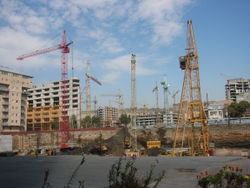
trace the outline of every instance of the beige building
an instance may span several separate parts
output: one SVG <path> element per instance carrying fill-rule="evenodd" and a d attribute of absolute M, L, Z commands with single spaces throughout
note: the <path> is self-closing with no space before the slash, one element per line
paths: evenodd
<path fill-rule="evenodd" d="M 21 131 L 26 130 L 26 124 L 27 102 L 27 89 L 32 88 L 32 77 L 27 75 L 22 74 L 8 71 L 4 70 L 0 70 L 0 131 Z"/>
<path fill-rule="evenodd" d="M 97 115 L 101 118 L 101 123 L 104 125 L 109 125 L 117 123 L 118 119 L 119 121 L 118 113 L 118 109 L 114 107 L 108 106 L 104 106 L 106 107 L 99 107 L 97 111 Z"/>

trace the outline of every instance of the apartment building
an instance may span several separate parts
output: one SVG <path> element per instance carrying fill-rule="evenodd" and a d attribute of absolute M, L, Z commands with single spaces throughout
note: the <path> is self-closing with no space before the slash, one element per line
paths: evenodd
<path fill-rule="evenodd" d="M 28 105 L 27 130 L 46 130 L 59 129 L 59 123 L 61 120 L 62 114 L 61 116 L 62 104 L 62 81 L 56 81 L 48 84 L 42 84 L 41 86 L 37 86 L 33 88 L 28 90 Z M 66 106 L 68 111 L 69 121 L 70 123 L 70 118 L 75 115 L 79 126 L 81 98 L 80 80 L 74 77 L 66 81 L 66 89 L 67 87 L 66 94 L 67 99 L 66 102 Z"/>
<path fill-rule="evenodd" d="M 240 78 L 238 79 L 233 79 L 227 80 L 227 84 L 225 85 L 225 89 L 226 99 L 228 100 L 232 100 L 236 102 L 237 95 L 242 94 L 240 93 L 244 93 L 250 90 L 250 79 L 246 79 Z"/>
<path fill-rule="evenodd" d="M 30 76 L 14 72 L 4 70 L 0 70 L 0 131 L 22 131 L 26 130 L 26 126 L 27 104 L 27 90 L 32 87 L 32 76 Z"/>
<path fill-rule="evenodd" d="M 101 118 L 101 123 L 104 125 L 108 124 L 109 125 L 117 123 L 118 119 L 119 121 L 118 113 L 118 109 L 114 107 L 108 106 L 104 106 L 106 107 L 99 107 L 97 111 L 97 115 Z"/>

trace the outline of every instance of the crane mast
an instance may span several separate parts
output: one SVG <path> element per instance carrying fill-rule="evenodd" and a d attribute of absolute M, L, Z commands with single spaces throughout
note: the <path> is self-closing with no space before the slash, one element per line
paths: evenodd
<path fill-rule="evenodd" d="M 61 89 L 62 93 L 61 100 L 61 119 L 60 123 L 61 139 L 61 148 L 68 148 L 69 132 L 68 109 L 67 104 L 69 97 L 67 93 L 68 72 L 68 53 L 70 53 L 69 44 L 70 46 L 73 42 L 72 41 L 68 42 L 67 43 L 66 32 L 65 29 L 62 34 L 62 40 L 60 44 L 53 47 L 48 48 L 40 50 L 37 50 L 33 52 L 26 54 L 17 57 L 17 60 L 22 60 L 30 57 L 47 53 L 61 49 Z"/>
<path fill-rule="evenodd" d="M 152 92 L 155 92 L 155 95 L 156 99 L 155 97 L 156 101 L 154 102 L 156 102 L 155 106 L 158 111 L 159 107 L 159 98 L 158 94 L 159 88 L 157 84 L 157 81 L 156 84 L 155 88 L 153 88 Z"/>
<path fill-rule="evenodd" d="M 179 58 L 180 64 L 180 68 L 185 71 L 179 107 L 178 118 L 174 137 L 173 150 L 173 156 L 182 155 L 184 150 L 184 146 L 188 147 L 188 151 L 189 155 L 194 156 L 199 155 L 208 156 L 209 138 L 208 131 L 207 118 L 205 114 L 201 96 L 200 78 L 199 71 L 198 55 L 196 45 L 192 24 L 192 21 L 187 21 L 187 41 L 186 56 L 182 56 Z M 200 129 L 200 133 L 196 133 L 196 129 Z"/>
<path fill-rule="evenodd" d="M 136 150 L 137 150 L 137 142 L 136 125 L 136 114 L 137 110 L 136 93 L 136 58 L 135 60 L 136 55 L 132 54 L 131 57 L 131 118 L 132 128 L 134 128 L 134 140 L 133 149 Z"/>
<path fill-rule="evenodd" d="M 91 116 L 91 101 L 92 103 L 91 98 L 91 80 L 95 82 L 96 83 L 101 86 L 102 85 L 100 81 L 99 81 L 95 78 L 92 76 L 91 75 L 91 64 L 88 60 L 86 67 L 85 79 L 86 89 L 86 111 L 88 116 Z M 96 107 L 95 105 L 95 109 L 96 111 Z M 94 104 L 96 105 L 95 101 Z"/>

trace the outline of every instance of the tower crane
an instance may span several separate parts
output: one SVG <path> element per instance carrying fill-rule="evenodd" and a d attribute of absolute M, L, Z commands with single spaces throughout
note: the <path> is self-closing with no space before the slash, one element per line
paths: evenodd
<path fill-rule="evenodd" d="M 156 84 L 155 88 L 153 88 L 152 92 L 155 92 L 156 102 L 156 109 L 159 109 L 159 105 L 158 94 L 159 88 L 157 84 L 157 81 Z"/>
<path fill-rule="evenodd" d="M 123 95 L 119 93 L 117 94 L 104 94 L 100 96 L 111 97 L 116 97 L 117 99 L 117 101 L 114 101 L 118 104 L 119 108 L 119 111 L 122 111 L 123 109 L 124 102 L 123 101 Z"/>
<path fill-rule="evenodd" d="M 86 107 L 87 115 L 90 116 L 91 114 L 90 115 L 91 111 L 91 86 L 90 82 L 91 80 L 95 82 L 96 83 L 101 86 L 102 85 L 100 81 L 99 81 L 95 78 L 92 76 L 91 77 L 90 62 L 87 62 L 86 72 L 85 74 L 86 90 Z"/>
<path fill-rule="evenodd" d="M 30 57 L 47 53 L 52 52 L 57 50 L 61 50 L 61 85 L 62 95 L 61 99 L 62 113 L 62 119 L 60 123 L 60 130 L 62 134 L 61 139 L 61 148 L 66 148 L 68 147 L 69 133 L 69 127 L 68 112 L 67 101 L 69 97 L 67 93 L 67 89 L 68 69 L 68 53 L 70 53 L 70 51 L 69 46 L 73 43 L 72 41 L 68 42 L 67 43 L 66 33 L 65 29 L 62 34 L 62 38 L 61 43 L 53 47 L 48 48 L 40 50 L 37 50 L 33 52 L 22 55 L 18 57 L 17 56 L 17 60 L 22 60 Z"/>
<path fill-rule="evenodd" d="M 177 104 L 176 103 L 176 96 L 179 92 L 179 90 L 178 90 L 172 93 L 174 94 L 172 96 L 173 100 L 173 105 Z"/>
<path fill-rule="evenodd" d="M 164 76 L 164 80 L 161 82 L 162 88 L 163 86 L 164 101 L 164 109 L 165 113 L 167 113 L 169 109 L 168 94 L 170 93 L 169 91 L 169 87 L 170 85 L 167 81 L 166 76 Z"/>
<path fill-rule="evenodd" d="M 173 146 L 173 156 L 180 154 L 181 156 L 184 150 L 184 146 L 188 147 L 188 152 L 190 156 L 195 156 L 199 155 L 208 156 L 209 142 L 209 135 L 208 131 L 207 118 L 205 114 L 201 96 L 201 92 L 199 70 L 198 56 L 194 34 L 191 19 L 187 23 L 187 42 L 186 55 L 179 57 L 180 68 L 185 71 L 181 96 L 178 115 L 178 119 L 176 125 Z M 201 131 L 198 135 L 196 132 L 195 127 Z"/>

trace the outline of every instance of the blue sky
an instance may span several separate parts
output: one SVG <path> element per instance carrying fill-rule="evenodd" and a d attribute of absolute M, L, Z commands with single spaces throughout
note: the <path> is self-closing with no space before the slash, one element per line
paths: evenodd
<path fill-rule="evenodd" d="M 210 100 L 225 100 L 224 86 L 227 79 L 240 77 L 249 78 L 250 32 L 250 0 L 222 0 L 218 1 L 214 0 L 119 0 L 38 0 L 1 0 L 0 25 L 0 68 L 8 67 L 12 70 L 34 76 L 34 84 L 51 82 L 60 79 L 60 51 L 29 58 L 21 62 L 16 60 L 17 56 L 39 49 L 54 46 L 60 43 L 60 36 L 63 29 L 67 31 L 68 39 L 75 42 L 71 48 L 73 52 L 69 57 L 69 77 L 73 75 L 71 69 L 73 61 L 74 67 L 74 75 L 81 79 L 82 88 L 84 88 L 84 68 L 87 60 L 91 61 L 92 75 L 102 82 L 102 87 L 92 83 L 92 97 L 97 96 L 99 105 L 108 105 L 109 98 L 102 98 L 100 94 L 115 94 L 120 90 L 125 99 L 125 104 L 128 108 L 130 101 L 130 63 L 131 53 L 136 54 L 137 64 L 137 92 L 138 106 L 146 104 L 150 107 L 155 107 L 155 97 L 152 91 L 156 83 L 162 81 L 165 74 L 170 85 L 170 93 L 181 89 L 184 72 L 179 69 L 178 56 L 185 55 L 186 39 L 186 20 L 192 19 L 198 49 L 202 92 L 203 98 L 207 92 Z M 159 92 L 160 106 L 163 107 L 163 92 L 162 87 Z M 171 104 L 173 98 L 169 97 Z"/>

